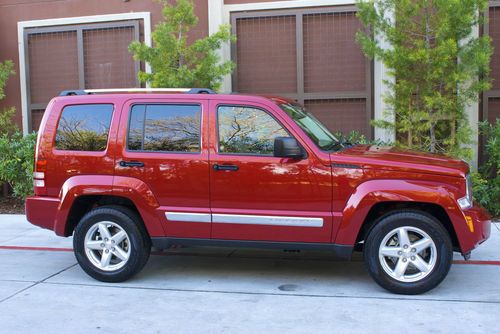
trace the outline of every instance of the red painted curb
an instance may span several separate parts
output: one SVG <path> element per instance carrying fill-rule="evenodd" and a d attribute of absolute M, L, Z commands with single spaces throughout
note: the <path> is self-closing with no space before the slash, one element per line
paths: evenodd
<path fill-rule="evenodd" d="M 43 247 L 22 246 L 0 246 L 0 249 L 11 250 L 16 250 L 37 251 L 42 251 L 61 252 L 71 252 L 74 250 L 71 248 L 63 248 Z"/>
<path fill-rule="evenodd" d="M 37 251 L 60 252 L 71 252 L 74 250 L 71 248 L 63 248 L 47 247 L 25 246 L 0 246 L 0 250 L 10 250 L 33 251 Z M 452 264 L 469 265 L 489 265 L 500 266 L 500 261 L 492 260 L 467 260 L 469 261 L 461 260 L 454 260 Z M 184 253 L 176 254 L 169 254 L 155 251 L 150 254 L 159 256 L 184 255 L 188 255 L 193 256 L 200 255 L 195 253 L 183 254 Z"/>
<path fill-rule="evenodd" d="M 490 260 L 466 260 L 468 261 L 462 260 L 455 260 L 454 259 L 453 264 L 460 264 L 479 265 L 500 265 L 500 261 Z"/>

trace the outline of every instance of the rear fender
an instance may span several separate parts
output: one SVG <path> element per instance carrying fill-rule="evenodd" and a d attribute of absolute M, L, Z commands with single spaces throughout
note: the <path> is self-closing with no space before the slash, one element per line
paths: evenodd
<path fill-rule="evenodd" d="M 59 196 L 60 200 L 55 222 L 54 227 L 55 233 L 60 236 L 65 236 L 65 233 L 68 216 L 74 202 L 79 196 L 92 195 L 112 195 L 112 188 L 113 176 L 107 175 L 83 175 L 79 176 L 74 176 L 67 179 L 62 186 Z"/>
<path fill-rule="evenodd" d="M 92 195 L 107 196 L 117 196 L 129 199 L 136 207 L 142 218 L 148 232 L 151 237 L 157 237 L 164 236 L 164 231 L 158 218 L 155 214 L 155 210 L 159 205 L 152 192 L 146 184 L 138 179 L 125 177 L 115 177 L 108 175 L 85 175 L 71 177 L 63 184 L 60 194 L 60 202 L 54 228 L 56 235 L 64 236 L 69 213 L 74 202 L 79 196 Z"/>
<path fill-rule="evenodd" d="M 129 177 L 115 176 L 113 184 L 113 195 L 127 198 L 135 204 L 143 220 L 150 237 L 156 237 L 165 236 L 165 231 L 161 222 L 156 214 L 156 210 L 159 206 L 159 203 L 151 190 L 147 184 L 140 180 L 135 178 Z"/>

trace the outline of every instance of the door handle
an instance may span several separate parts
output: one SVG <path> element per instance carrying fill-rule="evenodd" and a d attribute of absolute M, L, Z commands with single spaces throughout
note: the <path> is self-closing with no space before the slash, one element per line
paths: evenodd
<path fill-rule="evenodd" d="M 144 163 L 139 161 L 120 161 L 119 164 L 122 167 L 144 167 Z"/>
<path fill-rule="evenodd" d="M 214 164 L 213 167 L 214 170 L 219 171 L 238 171 L 239 169 L 239 167 L 235 165 L 222 165 Z"/>

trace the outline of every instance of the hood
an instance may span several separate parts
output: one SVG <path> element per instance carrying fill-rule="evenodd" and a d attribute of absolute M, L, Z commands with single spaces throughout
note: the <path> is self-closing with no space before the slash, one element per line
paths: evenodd
<path fill-rule="evenodd" d="M 364 168 L 375 168 L 379 169 L 432 174 L 443 174 L 452 176 L 463 177 L 469 172 L 469 167 L 467 163 L 463 161 L 438 154 L 425 153 L 416 151 L 406 150 L 388 146 L 364 145 L 357 145 L 331 154 L 331 162 L 348 163 L 359 165 Z"/>

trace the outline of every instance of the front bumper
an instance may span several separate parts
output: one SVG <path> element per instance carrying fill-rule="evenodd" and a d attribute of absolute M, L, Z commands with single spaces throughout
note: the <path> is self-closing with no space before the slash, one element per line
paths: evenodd
<path fill-rule="evenodd" d="M 463 222 L 467 227 L 467 231 L 464 236 L 466 240 L 463 240 L 462 245 L 462 253 L 468 253 L 489 238 L 491 231 L 491 217 L 489 213 L 483 208 L 479 206 L 475 205 L 471 208 L 463 211 Z"/>

